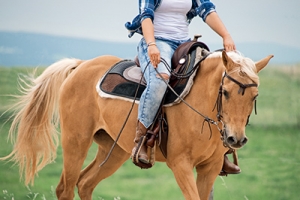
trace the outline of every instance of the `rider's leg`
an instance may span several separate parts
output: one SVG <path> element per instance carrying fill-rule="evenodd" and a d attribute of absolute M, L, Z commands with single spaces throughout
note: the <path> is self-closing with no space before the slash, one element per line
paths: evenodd
<path fill-rule="evenodd" d="M 165 81 L 169 80 L 170 73 L 164 64 L 162 63 L 159 64 L 156 69 L 149 63 L 150 60 L 148 56 L 147 50 L 147 46 L 144 40 L 142 39 L 138 47 L 138 55 L 141 68 L 144 73 L 144 77 L 147 83 L 147 86 L 142 95 L 140 99 L 138 111 L 138 120 L 136 132 L 136 136 L 134 140 L 135 146 L 132 152 L 132 158 L 136 152 L 137 147 L 139 142 L 142 137 L 146 135 L 147 130 L 153 122 L 159 108 L 162 100 L 165 94 L 167 87 Z M 156 41 L 156 44 L 160 51 L 160 55 L 170 66 L 171 62 L 171 58 L 174 52 L 173 48 L 167 43 L 163 41 Z M 148 164 L 147 147 L 144 145 L 142 145 L 138 157 L 140 162 Z"/>

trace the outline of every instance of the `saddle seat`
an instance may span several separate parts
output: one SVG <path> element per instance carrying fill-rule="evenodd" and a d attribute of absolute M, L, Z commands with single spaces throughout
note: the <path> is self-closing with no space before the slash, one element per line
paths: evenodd
<path fill-rule="evenodd" d="M 188 93 L 193 83 L 193 79 L 197 71 L 200 62 L 206 58 L 209 53 L 209 49 L 204 43 L 191 41 L 183 44 L 178 49 L 173 55 L 171 69 L 172 71 L 169 84 L 176 93 L 176 94 L 169 89 L 166 92 L 166 96 L 163 103 L 164 106 L 171 106 L 180 102 L 180 99 L 184 98 Z M 146 87 L 146 83 L 139 65 L 138 57 L 133 60 L 123 60 L 115 64 L 103 77 L 99 82 L 97 89 L 98 92 L 101 97 L 122 99 L 129 101 L 139 101 L 142 93 Z M 181 76 L 191 74 L 188 76 Z M 175 76 L 179 74 L 179 77 Z"/>
<path fill-rule="evenodd" d="M 164 156 L 167 157 L 167 149 L 168 127 L 166 116 L 162 107 L 171 106 L 180 102 L 189 92 L 193 84 L 193 79 L 196 74 L 201 62 L 210 54 L 209 49 L 204 43 L 193 40 L 194 41 L 187 42 L 179 46 L 175 52 L 172 58 L 171 75 L 169 84 L 172 89 L 168 88 L 166 92 L 165 97 L 162 103 L 161 109 L 158 111 L 156 119 L 147 133 L 147 145 L 153 148 L 153 144 L 156 138 L 158 140 L 158 144 Z M 146 87 L 146 83 L 139 65 L 137 57 L 135 60 L 122 60 L 111 67 L 108 71 L 99 81 L 96 87 L 99 95 L 104 98 L 109 98 L 120 99 L 133 102 L 138 102 L 143 92 Z"/>

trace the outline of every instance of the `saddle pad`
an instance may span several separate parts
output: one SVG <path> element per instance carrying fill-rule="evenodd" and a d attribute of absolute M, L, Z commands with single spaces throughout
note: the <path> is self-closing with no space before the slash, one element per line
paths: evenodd
<path fill-rule="evenodd" d="M 99 81 L 96 87 L 97 91 L 101 97 L 108 98 L 115 98 L 129 101 L 133 101 L 135 99 L 136 103 L 138 103 L 142 93 L 146 87 L 146 83 L 142 76 L 142 72 L 140 68 L 136 66 L 135 62 L 131 60 L 122 60 L 114 65 Z M 175 94 L 168 88 L 166 92 L 166 96 L 163 105 L 166 106 L 171 106 L 180 102 L 180 99 L 185 97 L 189 92 L 193 84 L 193 79 L 197 71 L 197 68 L 192 74 L 192 75 L 186 78 L 178 80 L 173 78 L 173 79 L 177 83 L 173 84 L 169 82 L 172 87 L 180 97 Z M 184 73 L 190 72 L 194 68 L 195 64 L 199 65 L 199 61 L 203 59 L 202 48 L 198 47 L 197 49 L 190 54 L 190 62 L 189 66 Z M 172 77 L 169 79 L 172 80 Z"/>
<path fill-rule="evenodd" d="M 136 100 L 138 101 L 141 95 L 145 88 L 145 83 L 143 80 L 141 85 L 139 82 L 142 76 L 141 69 L 133 69 L 137 67 L 134 61 L 130 60 L 122 60 L 114 65 L 103 77 L 99 82 L 97 86 L 97 91 L 101 97 L 112 98 L 117 98 L 125 100 L 134 100 L 135 95 L 137 88 L 139 88 L 137 93 Z"/>

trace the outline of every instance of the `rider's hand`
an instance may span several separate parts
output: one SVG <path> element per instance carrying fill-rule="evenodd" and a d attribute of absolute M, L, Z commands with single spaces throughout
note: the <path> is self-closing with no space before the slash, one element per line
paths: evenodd
<path fill-rule="evenodd" d="M 229 34 L 228 34 L 224 36 L 223 39 L 223 45 L 225 50 L 228 51 L 235 51 L 236 49 L 235 44 L 233 40 Z"/>
<path fill-rule="evenodd" d="M 157 66 L 160 62 L 160 52 L 156 45 L 151 45 L 149 46 L 148 47 L 148 53 L 151 63 L 155 69 Z"/>

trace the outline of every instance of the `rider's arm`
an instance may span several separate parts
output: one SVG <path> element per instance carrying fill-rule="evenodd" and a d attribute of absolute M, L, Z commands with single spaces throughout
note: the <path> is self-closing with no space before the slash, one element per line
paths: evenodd
<path fill-rule="evenodd" d="M 211 12 L 206 18 L 205 22 L 209 25 L 211 29 L 215 31 L 216 33 L 222 37 L 223 41 L 223 45 L 226 51 L 231 51 L 236 50 L 236 48 L 233 40 L 230 35 L 225 26 L 221 20 L 216 12 Z"/>
<path fill-rule="evenodd" d="M 160 53 L 157 47 L 156 47 L 154 35 L 154 27 L 151 19 L 149 18 L 147 18 L 142 21 L 142 29 L 144 38 L 148 46 L 148 54 L 151 62 L 154 67 L 157 67 L 157 65 L 160 61 Z"/>

